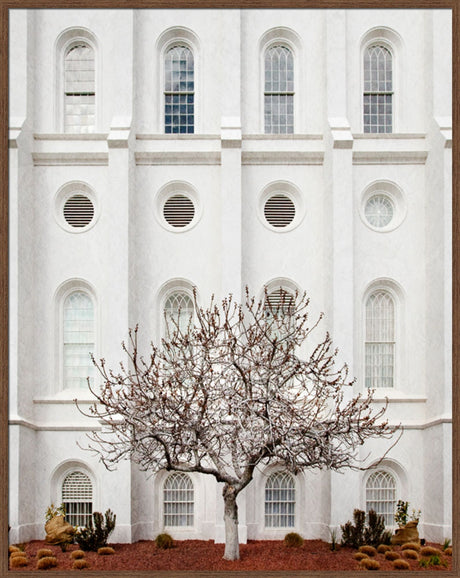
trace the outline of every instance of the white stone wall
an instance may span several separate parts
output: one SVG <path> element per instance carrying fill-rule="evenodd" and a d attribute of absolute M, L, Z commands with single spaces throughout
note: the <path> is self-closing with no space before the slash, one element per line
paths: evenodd
<path fill-rule="evenodd" d="M 104 356 L 112 367 L 118 363 L 128 328 L 140 323 L 142 349 L 161 336 L 161 306 L 168 289 L 186 284 L 197 285 L 200 303 L 206 304 L 213 292 L 219 298 L 231 291 L 239 298 L 245 284 L 260 296 L 264 285 L 274 281 L 309 292 L 313 314 L 327 313 L 319 334 L 329 330 L 357 381 L 353 393 L 363 391 L 365 292 L 378 280 L 391 285 L 397 294 L 397 371 L 394 389 L 378 392 L 376 408 L 389 396 L 389 422 L 405 426 L 403 437 L 383 462 L 398 479 L 398 496 L 422 511 L 421 532 L 428 539 L 451 537 L 451 351 L 451 142 L 450 12 L 425 10 L 69 10 L 11 10 L 10 87 L 10 521 L 12 542 L 43 537 L 44 514 L 50 502 L 59 502 L 59 475 L 73 464 L 84 465 L 95 485 L 94 509 L 112 508 L 117 515 L 116 541 L 150 539 L 163 529 L 161 506 L 163 474 L 150 477 L 125 462 L 112 474 L 76 445 L 93 426 L 76 411 L 71 398 L 89 399 L 88 393 L 63 391 L 60 369 L 60 292 L 70 284 L 85 283 L 95 297 L 97 356 Z M 306 472 L 296 479 L 296 530 L 306 537 L 329 539 L 329 531 L 351 519 L 354 507 L 365 508 L 365 473 Z M 62 134 L 60 56 L 72 28 L 92 35 L 96 48 L 96 132 L 92 136 Z M 162 52 L 175 37 L 193 46 L 196 72 L 196 112 L 195 135 L 163 135 Z M 394 47 L 395 118 L 393 135 L 362 134 L 362 51 L 367 40 L 380 37 Z M 263 135 L 263 50 L 278 39 L 290 45 L 295 57 L 295 135 Z M 195 475 L 195 527 L 174 531 L 175 537 L 223 540 L 221 486 Z M 82 181 L 93 193 L 98 220 L 87 232 L 73 233 L 60 226 L 57 202 L 62 189 Z M 264 529 L 264 482 L 267 471 L 260 471 L 240 499 L 240 539 L 283 537 L 285 531 Z M 401 224 L 390 232 L 375 232 L 366 225 L 362 216 L 363 198 L 377 182 L 395 191 Z M 161 215 L 163 196 L 182 187 L 193 197 L 199 217 L 186 233 L 166 227 Z M 263 218 L 264 195 L 275 190 L 287 190 L 297 205 L 298 222 L 291 230 L 272 231 Z M 388 441 L 373 442 L 360 455 L 371 464 L 388 448 Z"/>

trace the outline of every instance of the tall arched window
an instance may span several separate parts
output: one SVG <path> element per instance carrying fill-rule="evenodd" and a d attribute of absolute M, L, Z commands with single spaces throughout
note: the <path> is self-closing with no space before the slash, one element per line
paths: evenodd
<path fill-rule="evenodd" d="M 264 306 L 266 319 L 270 327 L 270 334 L 280 339 L 288 335 L 293 322 L 292 315 L 295 305 L 295 300 L 294 295 L 282 287 L 269 292 L 266 298 Z"/>
<path fill-rule="evenodd" d="M 180 472 L 175 472 L 166 479 L 163 490 L 164 527 L 171 526 L 193 526 L 194 522 L 194 491 L 193 484 L 190 478 L 187 474 Z"/>
<path fill-rule="evenodd" d="M 192 298 L 185 291 L 175 291 L 166 299 L 164 307 L 164 312 L 170 333 L 174 331 L 177 325 L 182 332 L 186 331 L 194 312 L 194 306 Z"/>
<path fill-rule="evenodd" d="M 285 134 L 294 132 L 294 61 L 292 52 L 288 47 L 281 45 L 277 45 L 266 50 L 264 61 L 265 66 L 264 85 L 264 125 L 266 134 Z"/>
<path fill-rule="evenodd" d="M 66 476 L 62 485 L 62 503 L 64 504 L 66 513 L 66 521 L 73 526 L 86 526 L 91 518 L 93 509 L 93 489 L 91 480 L 86 474 L 80 471 L 73 471 Z"/>
<path fill-rule="evenodd" d="M 164 120 L 165 128 L 165 133 L 194 133 L 195 113 L 194 109 L 195 105 L 194 98 L 195 94 L 194 83 L 194 59 L 192 51 L 187 46 L 181 45 L 176 45 L 168 50 L 165 55 L 164 70 L 165 77 L 164 82 L 165 116 Z"/>
<path fill-rule="evenodd" d="M 265 487 L 265 527 L 272 528 L 277 528 L 294 527 L 295 523 L 295 483 L 292 475 L 287 472 L 275 472 L 268 477 Z"/>
<path fill-rule="evenodd" d="M 70 133 L 92 133 L 95 129 L 95 59 L 94 50 L 87 42 L 78 41 L 68 48 L 64 56 L 64 131 Z"/>
<path fill-rule="evenodd" d="M 367 480 L 366 485 L 366 512 L 373 510 L 379 515 L 383 516 L 386 526 L 394 525 L 394 517 L 396 506 L 396 481 L 394 476 L 390 473 L 384 470 L 379 470 L 371 474 Z"/>
<path fill-rule="evenodd" d="M 64 387 L 71 389 L 87 387 L 87 378 L 94 378 L 94 367 L 89 354 L 94 352 L 95 341 L 94 320 L 94 306 L 91 297 L 83 291 L 77 290 L 69 294 L 65 299 L 63 309 L 63 377 Z"/>
<path fill-rule="evenodd" d="M 371 388 L 394 387 L 395 362 L 395 305 L 393 297 L 387 290 L 377 290 L 368 297 L 366 302 L 365 353 L 365 386 Z"/>
<path fill-rule="evenodd" d="M 381 44 L 373 44 L 365 49 L 364 56 L 364 83 L 363 106 L 363 128 L 365 133 L 391 133 L 393 129 L 393 68 L 392 55 L 389 49 Z"/>

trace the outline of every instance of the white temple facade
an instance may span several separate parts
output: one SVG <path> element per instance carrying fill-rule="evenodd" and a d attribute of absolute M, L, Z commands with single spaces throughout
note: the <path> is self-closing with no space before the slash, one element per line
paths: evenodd
<path fill-rule="evenodd" d="M 83 525 L 91 512 L 112 509 L 118 517 L 113 542 L 153 539 L 162 530 L 179 539 L 224 540 L 222 486 L 211 477 L 162 472 L 149 476 L 127 461 L 111 473 L 88 451 L 86 433 L 101 426 L 78 413 L 73 398 L 86 408 L 92 403 L 85 377 L 96 379 L 88 351 L 115 367 L 122 358 L 121 342 L 138 322 L 145 342 L 161 340 L 164 312 L 188 311 L 194 285 L 201 305 L 231 293 L 239 300 L 247 284 L 252 293 L 305 290 L 311 298 L 312 316 L 325 312 L 319 335 L 328 330 L 355 380 L 353 395 L 374 387 L 376 409 L 388 398 L 388 420 L 403 427 L 403 436 L 379 465 L 366 471 L 307 471 L 294 477 L 273 464 L 261 469 L 239 499 L 239 539 L 279 539 L 292 530 L 307 539 L 323 538 L 352 518 L 354 508 L 378 510 L 392 528 L 397 500 L 402 499 L 421 512 L 419 536 L 438 542 L 451 537 L 451 386 L 451 148 L 452 144 L 451 17 L 450 10 L 128 10 L 10 10 L 10 262 L 9 519 L 11 542 L 43 538 L 46 508 L 65 502 L 71 523 Z M 359 456 L 365 466 L 374 465 L 389 447 L 388 439 L 365 444 Z"/>

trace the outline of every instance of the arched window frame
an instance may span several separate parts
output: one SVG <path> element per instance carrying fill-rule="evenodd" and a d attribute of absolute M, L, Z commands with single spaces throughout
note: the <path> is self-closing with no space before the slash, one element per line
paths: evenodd
<path fill-rule="evenodd" d="M 99 335 L 98 307 L 95 290 L 90 284 L 81 279 L 75 279 L 64 283 L 57 291 L 55 298 L 57 326 L 56 337 L 56 376 L 54 392 L 59 393 L 65 397 L 66 395 L 74 397 L 77 390 L 80 393 L 86 392 L 89 399 L 91 395 L 88 388 L 66 388 L 64 381 L 64 306 L 67 298 L 74 292 L 80 292 L 84 293 L 91 299 L 93 306 L 93 323 L 94 349 L 93 353 L 97 360 L 100 340 Z M 88 363 L 88 367 L 90 367 L 91 360 L 89 358 Z M 94 370 L 94 378 L 98 374 Z"/>
<path fill-rule="evenodd" d="M 390 394 L 400 389 L 403 382 L 404 376 L 401 360 L 404 359 L 404 351 L 405 347 L 404 338 L 403 308 L 404 302 L 404 294 L 402 288 L 395 281 L 384 278 L 374 281 L 363 294 L 362 309 L 362 386 L 365 391 L 367 389 L 366 380 L 366 356 L 367 330 L 366 326 L 367 320 L 367 305 L 369 297 L 374 294 L 380 292 L 386 292 L 392 299 L 394 307 L 394 349 L 393 386 L 388 388 L 384 387 L 375 388 L 377 392 L 383 392 Z"/>
<path fill-rule="evenodd" d="M 202 90 L 201 67 L 201 51 L 198 36 L 190 29 L 183 27 L 174 27 L 166 30 L 161 34 L 158 40 L 157 45 L 159 80 L 159 90 L 158 101 L 161 105 L 157 113 L 157 125 L 160 133 L 165 134 L 165 57 L 169 50 L 175 46 L 185 46 L 192 52 L 194 64 L 194 129 L 193 133 L 170 133 L 166 136 L 176 137 L 189 137 L 193 134 L 199 134 L 201 131 Z"/>
<path fill-rule="evenodd" d="M 164 313 L 166 304 L 169 298 L 176 293 L 182 293 L 186 295 L 191 299 L 192 303 L 194 302 L 193 293 L 193 289 L 194 285 L 189 280 L 181 278 L 176 278 L 165 283 L 160 289 L 156 300 L 158 309 L 159 321 L 160 322 L 155 325 L 160 328 L 158 335 L 158 343 L 160 343 L 162 338 L 166 337 L 166 329 Z M 198 300 L 198 293 L 197 298 Z"/>
<path fill-rule="evenodd" d="M 259 124 L 261 134 L 266 134 L 275 138 L 284 134 L 265 133 L 265 56 L 268 50 L 276 46 L 284 46 L 290 50 L 293 58 L 294 68 L 294 99 L 293 97 L 294 108 L 293 133 L 286 133 L 285 136 L 299 132 L 299 127 L 303 125 L 303 116 L 301 119 L 302 109 L 306 106 L 301 89 L 300 67 L 299 62 L 301 62 L 302 54 L 300 37 L 293 30 L 283 27 L 276 27 L 265 32 L 259 43 L 259 68 L 260 72 L 259 79 L 259 103 L 260 117 Z"/>
<path fill-rule="evenodd" d="M 189 474 L 181 472 L 171 472 L 165 479 L 162 485 L 162 514 L 164 527 L 179 529 L 189 529 L 194 527 L 196 522 L 196 508 L 195 487 L 193 480 Z M 186 495 L 185 498 L 190 498 L 190 494 L 192 499 L 186 499 L 168 502 L 168 503 L 191 504 L 191 508 L 185 508 L 185 513 L 172 512 L 167 512 L 166 503 L 166 491 L 174 491 L 181 492 L 185 491 Z M 171 480 L 179 478 L 188 481 L 189 485 L 187 488 L 180 490 L 176 490 L 173 488 L 167 488 L 167 485 Z M 168 523 L 170 517 L 181 515 L 181 514 L 185 516 L 187 523 L 183 524 L 174 524 Z"/>
<path fill-rule="evenodd" d="M 265 530 L 272 531 L 285 531 L 288 529 L 294 530 L 297 526 L 297 521 L 298 515 L 296 511 L 298 502 L 297 479 L 292 474 L 284 470 L 275 470 L 269 472 L 263 486 L 263 526 Z M 289 476 L 290 480 L 292 483 L 292 488 L 288 488 L 294 493 L 294 500 L 284 500 L 274 501 L 276 500 L 267 501 L 267 487 L 271 480 L 279 476 Z M 291 514 L 289 511 L 279 513 L 280 516 L 293 517 L 292 524 L 286 525 L 271 525 L 267 524 L 267 516 L 274 515 L 267 513 L 267 503 L 286 503 L 293 504 L 293 509 Z"/>
<path fill-rule="evenodd" d="M 396 504 L 399 499 L 404 499 L 404 496 L 410 495 L 409 486 L 409 478 L 405 470 L 397 461 L 390 459 L 384 459 L 384 460 L 371 467 L 363 474 L 362 483 L 362 508 L 367 514 L 369 510 L 368 489 L 368 483 L 372 475 L 378 472 L 383 472 L 392 476 L 395 481 L 395 494 L 394 513 L 396 510 Z M 393 524 L 389 524 L 389 529 L 396 526 L 393 519 Z"/>
<path fill-rule="evenodd" d="M 399 119 L 401 118 L 400 105 L 402 101 L 400 76 L 399 71 L 401 67 L 402 41 L 400 36 L 394 30 L 384 27 L 378 27 L 370 30 L 365 34 L 361 42 L 360 61 L 361 80 L 360 85 L 360 125 L 362 133 L 368 135 L 388 134 L 397 133 L 400 129 L 400 124 Z M 392 59 L 392 131 L 389 133 L 364 133 L 364 57 L 367 50 L 371 47 L 377 45 L 383 46 L 390 52 Z"/>
<path fill-rule="evenodd" d="M 74 135 L 92 135 L 100 131 L 102 98 L 101 83 L 101 75 L 102 55 L 95 35 L 88 29 L 81 27 L 76 28 L 72 27 L 65 30 L 58 37 L 55 44 L 55 120 L 56 132 L 60 133 L 64 133 L 65 129 L 65 97 L 64 93 L 65 87 L 64 75 L 65 65 L 65 56 L 71 47 L 81 42 L 89 45 L 94 50 L 95 70 L 95 112 L 94 131 L 87 133 L 70 132 L 65 134 Z"/>

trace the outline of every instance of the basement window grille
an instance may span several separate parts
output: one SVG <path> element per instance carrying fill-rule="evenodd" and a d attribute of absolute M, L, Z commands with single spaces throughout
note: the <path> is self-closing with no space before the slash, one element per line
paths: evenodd
<path fill-rule="evenodd" d="M 276 228 L 282 228 L 286 227 L 292 223 L 295 217 L 295 213 L 296 211 L 294 203 L 289 197 L 283 194 L 277 194 L 270 197 L 266 202 L 264 206 L 264 214 L 265 218 L 270 225 Z"/>
<path fill-rule="evenodd" d="M 66 513 L 66 521 L 73 526 L 83 527 L 87 525 L 92 516 L 93 502 L 93 490 L 91 480 L 85 473 L 78 471 L 74 471 L 65 477 L 62 487 L 62 503 L 64 504 Z"/>
<path fill-rule="evenodd" d="M 189 225 L 193 221 L 195 214 L 195 208 L 193 202 L 186 195 L 176 194 L 167 199 L 163 207 L 163 215 L 167 223 L 171 226 L 177 228 L 183 228 Z"/>
<path fill-rule="evenodd" d="M 68 225 L 75 228 L 83 228 L 88 226 L 92 221 L 94 217 L 94 206 L 91 200 L 87 196 L 80 194 L 76 194 L 72 196 L 65 202 L 63 210 L 64 218 Z"/>

